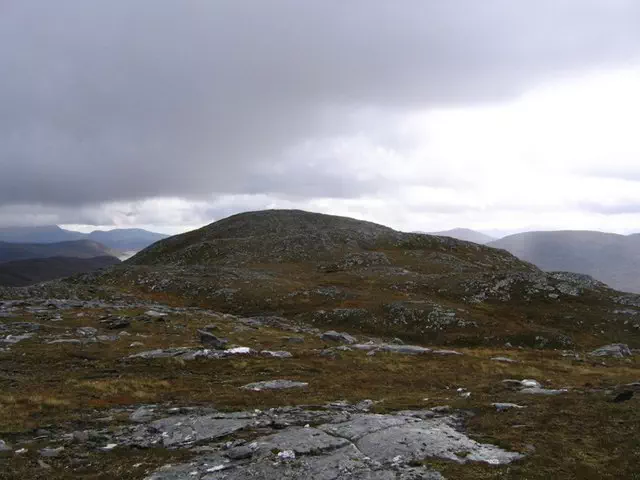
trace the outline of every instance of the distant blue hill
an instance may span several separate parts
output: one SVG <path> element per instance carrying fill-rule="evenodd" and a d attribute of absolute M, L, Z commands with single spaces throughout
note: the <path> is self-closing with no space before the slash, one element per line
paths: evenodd
<path fill-rule="evenodd" d="M 98 242 L 114 250 L 127 251 L 140 250 L 168 236 L 166 235 L 141 229 L 116 229 L 108 231 L 97 230 L 87 234 L 75 231 L 63 229 L 56 225 L 45 225 L 47 226 L 23 227 L 0 227 L 0 242 L 23 243 L 53 243 L 80 240 L 90 240 Z"/>

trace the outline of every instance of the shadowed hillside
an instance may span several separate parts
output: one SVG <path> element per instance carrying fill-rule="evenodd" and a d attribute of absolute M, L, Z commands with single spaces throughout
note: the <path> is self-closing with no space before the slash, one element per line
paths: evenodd
<path fill-rule="evenodd" d="M 8 262 L 0 264 L 0 286 L 24 286 L 81 273 L 89 272 L 121 263 L 118 259 L 112 256 L 100 256 L 89 258 L 59 257 L 40 258 Z"/>
<path fill-rule="evenodd" d="M 66 257 L 87 258 L 112 255 L 112 251 L 105 246 L 97 242 L 88 240 L 70 241 L 46 244 L 34 243 L 18 243 L 0 242 L 0 263 L 18 260 L 23 260 L 36 258 L 59 257 Z"/>

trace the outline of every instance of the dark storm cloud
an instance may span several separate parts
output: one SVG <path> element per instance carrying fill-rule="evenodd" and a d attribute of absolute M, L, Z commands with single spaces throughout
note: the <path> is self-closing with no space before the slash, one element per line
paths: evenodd
<path fill-rule="evenodd" d="M 331 1 L 79 0 L 9 0 L 0 4 L 0 205 L 45 203 L 71 206 L 161 196 L 193 196 L 217 193 L 269 193 L 343 197 L 377 189 L 376 180 L 344 180 L 340 164 L 299 168 L 292 177 L 275 168 L 286 150 L 305 140 L 359 128 L 348 117 L 362 107 L 397 110 L 498 100 L 509 97 L 549 77 L 571 71 L 624 64 L 637 56 L 640 49 L 640 2 L 626 1 L 545 0 L 515 2 L 511 0 L 384 1 L 372 0 Z"/>

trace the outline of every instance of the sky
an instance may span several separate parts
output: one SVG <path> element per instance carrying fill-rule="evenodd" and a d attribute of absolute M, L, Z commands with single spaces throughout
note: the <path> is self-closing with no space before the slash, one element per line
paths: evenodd
<path fill-rule="evenodd" d="M 640 30 L 640 3 L 635 0 L 446 0 L 346 0 L 215 0 L 3 0 L 0 9 L 0 225 L 59 224 L 82 230 L 117 227 L 139 227 L 175 234 L 242 211 L 270 208 L 296 208 L 366 219 L 408 231 L 438 231 L 462 226 L 497 234 L 527 230 L 588 229 L 625 233 L 640 232 Z"/>

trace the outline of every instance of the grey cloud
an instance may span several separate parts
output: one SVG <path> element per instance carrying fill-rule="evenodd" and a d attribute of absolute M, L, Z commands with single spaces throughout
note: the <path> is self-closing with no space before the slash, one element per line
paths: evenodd
<path fill-rule="evenodd" d="M 505 99 L 552 76 L 576 69 L 588 69 L 630 62 L 640 54 L 640 3 L 633 1 L 550 0 L 517 2 L 510 0 L 426 2 L 422 0 L 280 1 L 131 0 L 127 1 L 27 0 L 0 3 L 0 205 L 53 203 L 64 207 L 165 196 L 258 193 L 304 196 L 344 197 L 377 190 L 384 179 L 345 180 L 335 159 L 327 159 L 328 166 L 302 165 L 290 176 L 270 166 L 287 163 L 287 151 L 306 139 L 359 131 L 350 114 L 371 107 L 381 112 Z"/>
<path fill-rule="evenodd" d="M 640 203 L 635 203 L 630 203 L 603 204 L 597 203 L 581 203 L 577 206 L 579 210 L 600 214 L 610 215 L 633 214 L 640 214 Z"/>

